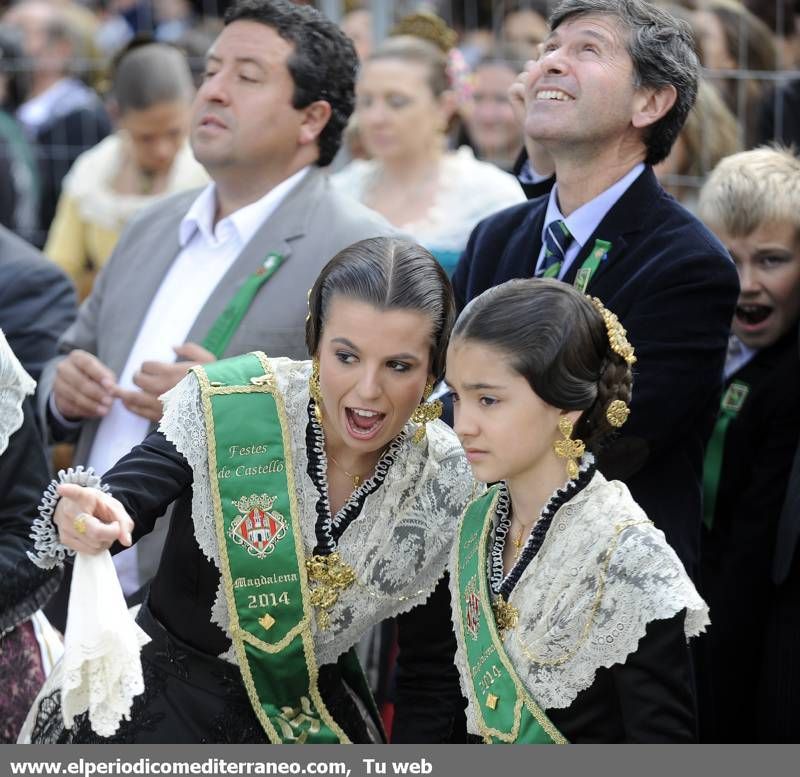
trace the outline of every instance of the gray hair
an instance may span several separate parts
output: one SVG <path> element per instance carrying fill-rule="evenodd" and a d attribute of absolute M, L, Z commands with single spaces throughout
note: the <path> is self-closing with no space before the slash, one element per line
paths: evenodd
<path fill-rule="evenodd" d="M 157 43 L 137 46 L 126 53 L 118 60 L 113 79 L 113 94 L 122 115 L 130 110 L 144 110 L 160 103 L 183 101 L 190 101 L 195 90 L 190 69 L 185 55 L 173 46 Z"/>
<path fill-rule="evenodd" d="M 626 47 L 633 64 L 635 86 L 658 89 L 671 85 L 675 87 L 677 94 L 675 103 L 665 116 L 648 128 L 645 141 L 647 151 L 645 161 L 649 164 L 656 164 L 667 157 L 696 99 L 700 65 L 694 47 L 693 33 L 687 23 L 643 0 L 563 0 L 554 10 L 549 21 L 552 31 L 568 19 L 576 16 L 591 15 L 609 16 L 618 20 L 627 35 Z"/>

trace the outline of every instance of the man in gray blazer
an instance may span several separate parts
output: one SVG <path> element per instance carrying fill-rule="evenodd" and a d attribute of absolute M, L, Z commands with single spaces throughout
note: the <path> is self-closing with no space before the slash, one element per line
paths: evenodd
<path fill-rule="evenodd" d="M 342 248 L 360 239 L 392 233 L 388 224 L 374 213 L 332 190 L 322 169 L 332 161 L 354 103 L 356 60 L 352 45 L 337 27 L 310 7 L 296 6 L 284 0 L 240 0 L 226 13 L 224 29 L 208 53 L 205 77 L 194 102 L 191 132 L 192 149 L 214 182 L 204 191 L 179 194 L 145 211 L 128 226 L 75 322 L 58 343 L 62 355 L 48 364 L 42 376 L 39 409 L 54 439 L 76 439 L 76 463 L 93 466 L 102 473 L 142 438 L 161 415 L 160 395 L 174 386 L 193 364 L 257 349 L 294 358 L 305 358 L 304 335 L 307 292 L 324 264 Z M 117 567 L 128 596 L 155 572 L 166 521 L 160 521 L 162 530 L 116 558 L 137 552 L 136 564 L 123 560 Z"/>

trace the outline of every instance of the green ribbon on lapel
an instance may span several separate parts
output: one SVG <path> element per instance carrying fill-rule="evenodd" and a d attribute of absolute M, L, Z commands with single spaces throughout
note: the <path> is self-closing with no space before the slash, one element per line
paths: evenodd
<path fill-rule="evenodd" d="M 456 567 L 458 594 L 453 603 L 454 620 L 464 646 L 469 674 L 465 683 L 481 734 L 487 743 L 566 744 L 566 740 L 525 688 L 504 648 L 496 627 L 487 581 L 487 555 L 493 517 L 496 509 L 498 490 L 497 485 L 469 505 L 462 520 L 457 541 Z"/>
<path fill-rule="evenodd" d="M 594 246 L 577 273 L 573 284 L 576 289 L 582 293 L 586 293 L 589 284 L 593 276 L 597 270 L 601 262 L 606 259 L 612 245 L 609 241 L 596 239 Z"/>
<path fill-rule="evenodd" d="M 284 262 L 285 257 L 272 251 L 266 257 L 261 267 L 245 280 L 223 311 L 215 321 L 201 344 L 219 360 L 223 355 L 259 290 L 274 274 Z"/>
<path fill-rule="evenodd" d="M 718 416 L 711 436 L 708 443 L 704 460 L 703 479 L 703 492 L 704 500 L 703 521 L 708 530 L 712 530 L 724 456 L 725 440 L 729 425 L 738 415 L 749 393 L 749 385 L 739 380 L 733 380 L 723 395 Z"/>

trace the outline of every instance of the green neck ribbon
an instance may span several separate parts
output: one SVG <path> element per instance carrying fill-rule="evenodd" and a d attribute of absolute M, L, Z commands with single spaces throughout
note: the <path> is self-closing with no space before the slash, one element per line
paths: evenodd
<path fill-rule="evenodd" d="M 725 440 L 729 425 L 737 416 L 745 402 L 750 390 L 747 384 L 738 380 L 733 380 L 723 395 L 718 416 L 706 449 L 703 474 L 703 494 L 704 498 L 703 521 L 708 530 L 712 530 L 720 479 L 724 457 Z"/>

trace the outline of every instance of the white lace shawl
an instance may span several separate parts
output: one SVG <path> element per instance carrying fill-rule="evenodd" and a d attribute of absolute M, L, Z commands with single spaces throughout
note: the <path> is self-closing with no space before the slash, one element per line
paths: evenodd
<path fill-rule="evenodd" d="M 24 417 L 22 406 L 25 396 L 33 394 L 37 383 L 28 375 L 14 354 L 1 329 L 0 331 L 0 456 L 5 450 L 11 437 L 22 425 Z"/>
<path fill-rule="evenodd" d="M 332 663 L 361 637 L 370 626 L 425 601 L 444 572 L 460 515 L 475 490 L 475 482 L 455 434 L 442 422 L 427 423 L 426 442 L 416 445 L 407 438 L 386 476 L 384 483 L 366 499 L 360 514 L 345 531 L 338 545 L 342 559 L 354 568 L 358 582 L 342 593 L 331 612 L 331 626 L 323 631 L 312 625 L 318 663 Z M 195 535 L 202 552 L 219 568 L 219 561 L 207 459 L 206 431 L 197 379 L 191 374 L 163 397 L 165 410 L 160 429 L 188 461 L 194 473 L 192 508 Z M 310 362 L 295 362 L 283 358 L 270 360 L 278 388 L 283 395 L 289 422 L 298 505 L 306 554 L 310 556 L 315 546 L 316 503 L 320 495 L 307 472 L 306 431 Z M 230 637 L 227 605 L 220 585 L 211 617 Z M 231 649 L 223 657 L 235 663 Z"/>
<path fill-rule="evenodd" d="M 542 546 L 511 593 L 509 600 L 519 611 L 519 624 L 505 635 L 504 648 L 527 690 L 543 709 L 568 708 L 580 691 L 592 685 L 597 669 L 623 663 L 636 649 L 649 621 L 669 618 L 686 608 L 685 632 L 687 639 L 702 632 L 709 623 L 708 608 L 695 589 L 682 564 L 660 530 L 651 523 L 621 481 L 607 481 L 598 471 L 583 490 L 557 510 Z M 470 699 L 467 714 L 469 731 L 479 734 L 469 693 L 463 683 L 468 673 L 460 630 L 456 629 L 458 644 L 456 660 L 466 697 Z M 451 573 L 451 594 L 459 597 L 454 583 L 456 576 Z"/>

